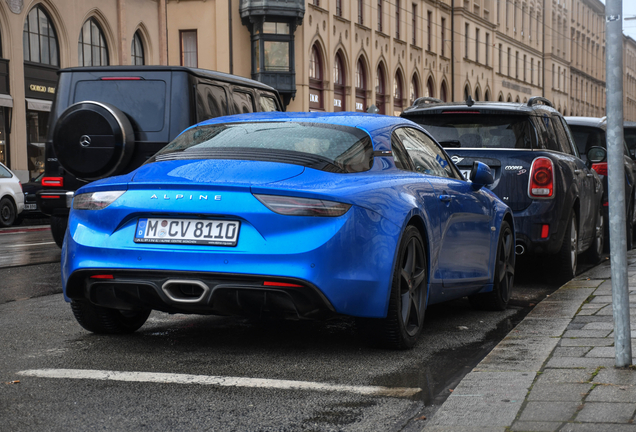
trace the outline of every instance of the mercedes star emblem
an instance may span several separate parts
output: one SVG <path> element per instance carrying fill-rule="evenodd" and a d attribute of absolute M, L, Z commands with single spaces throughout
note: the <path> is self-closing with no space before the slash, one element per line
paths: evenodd
<path fill-rule="evenodd" d="M 91 138 L 87 135 L 82 135 L 79 142 L 82 147 L 88 147 L 91 143 Z"/>

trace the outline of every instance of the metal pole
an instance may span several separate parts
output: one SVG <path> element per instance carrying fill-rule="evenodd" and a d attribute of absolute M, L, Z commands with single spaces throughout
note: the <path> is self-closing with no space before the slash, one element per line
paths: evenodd
<path fill-rule="evenodd" d="M 632 221 L 626 221 L 625 182 L 623 155 L 623 42 L 621 14 L 622 10 L 622 0 L 607 0 L 606 12 L 606 38 L 607 114 L 607 132 L 609 200 L 611 273 L 616 367 L 624 367 L 632 364 L 631 337 L 629 307 L 629 292 L 627 276 L 626 224 Z"/>

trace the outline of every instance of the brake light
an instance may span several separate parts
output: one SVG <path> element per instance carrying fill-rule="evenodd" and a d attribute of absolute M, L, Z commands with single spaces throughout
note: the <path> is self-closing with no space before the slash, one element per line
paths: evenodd
<path fill-rule="evenodd" d="M 553 197 L 554 187 L 554 171 L 552 162 L 549 158 L 539 157 L 534 160 L 531 168 L 529 188 L 529 196 L 532 198 L 549 198 Z"/>
<path fill-rule="evenodd" d="M 444 111 L 443 114 L 480 114 L 480 112 L 478 111 Z"/>
<path fill-rule="evenodd" d="M 301 285 L 291 283 L 279 282 L 268 281 L 264 281 L 263 285 L 265 286 L 284 287 L 304 287 Z"/>
<path fill-rule="evenodd" d="M 105 274 L 99 274 L 97 275 L 93 275 L 89 277 L 92 279 L 114 279 L 114 277 L 113 275 Z"/>
<path fill-rule="evenodd" d="M 102 77 L 101 80 L 108 81 L 116 81 L 121 80 L 125 81 L 136 80 L 141 80 L 141 77 Z"/>
<path fill-rule="evenodd" d="M 608 174 L 608 166 L 607 162 L 601 162 L 599 163 L 595 163 L 592 165 L 592 169 L 597 172 L 597 174 L 605 176 L 609 175 Z"/>
<path fill-rule="evenodd" d="M 42 186 L 58 187 L 62 187 L 63 185 L 63 177 L 43 177 L 41 181 Z"/>
<path fill-rule="evenodd" d="M 341 203 L 332 201 L 285 196 L 267 195 L 253 194 L 257 199 L 269 209 L 274 212 L 279 214 L 293 216 L 307 216 L 330 217 L 336 217 L 341 216 L 347 212 L 351 206 L 350 204 Z"/>

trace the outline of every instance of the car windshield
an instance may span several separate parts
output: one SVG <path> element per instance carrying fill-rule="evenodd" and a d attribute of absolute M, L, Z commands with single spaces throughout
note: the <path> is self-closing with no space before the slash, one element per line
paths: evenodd
<path fill-rule="evenodd" d="M 426 128 L 443 147 L 450 148 L 519 148 L 530 149 L 534 140 L 533 128 L 527 116 L 482 114 L 478 113 L 470 114 L 448 114 L 426 115 L 414 120 Z"/>
<path fill-rule="evenodd" d="M 296 122 L 254 122 L 252 123 L 233 123 L 202 125 L 187 130 L 156 154 L 149 162 L 176 159 L 200 159 L 213 158 L 262 160 L 298 164 L 327 171 L 342 172 L 362 172 L 370 169 L 373 161 L 373 149 L 370 137 L 360 129 L 345 126 Z"/>

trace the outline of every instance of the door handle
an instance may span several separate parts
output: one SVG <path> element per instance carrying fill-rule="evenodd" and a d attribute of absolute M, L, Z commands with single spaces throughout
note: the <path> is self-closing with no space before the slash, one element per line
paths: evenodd
<path fill-rule="evenodd" d="M 588 173 L 587 175 L 586 173 L 586 177 L 593 177 L 593 174 L 592 173 Z"/>
<path fill-rule="evenodd" d="M 577 174 L 578 175 L 582 173 L 582 171 L 577 169 L 578 170 L 574 170 L 574 174 Z"/>
<path fill-rule="evenodd" d="M 439 196 L 439 198 L 442 202 L 449 203 L 451 200 L 452 199 L 450 195 L 443 194 Z"/>

